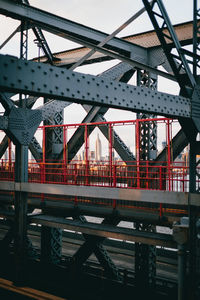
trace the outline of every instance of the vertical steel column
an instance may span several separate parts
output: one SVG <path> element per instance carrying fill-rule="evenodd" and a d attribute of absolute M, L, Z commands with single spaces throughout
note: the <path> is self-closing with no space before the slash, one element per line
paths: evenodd
<path fill-rule="evenodd" d="M 183 243 L 183 245 L 178 245 L 178 300 L 185 300 L 186 298 L 185 292 L 186 288 L 185 290 L 186 266 L 186 247 Z"/>
<path fill-rule="evenodd" d="M 188 275 L 189 281 L 189 288 L 188 295 L 189 299 L 194 300 L 199 299 L 200 295 L 200 269 L 199 271 L 200 265 L 200 241 L 197 235 L 197 223 L 199 211 L 195 206 L 190 203 L 190 194 L 189 195 L 189 277 Z M 196 149 L 197 141 L 190 141 L 190 150 L 189 157 L 190 169 L 189 192 L 192 193 L 199 192 L 196 184 L 197 172 L 197 165 L 196 156 L 197 154 Z"/>
<path fill-rule="evenodd" d="M 25 277 L 25 269 L 27 257 L 26 239 L 27 231 L 27 193 L 23 192 L 15 192 L 15 202 L 14 200 L 15 208 L 15 217 L 14 244 L 15 260 L 16 268 L 15 279 L 16 283 L 20 283 L 24 281 Z M 28 182 L 28 146 L 24 146 L 18 142 L 16 143 L 15 158 L 15 182 Z M 20 57 L 26 59 L 27 59 L 28 36 L 28 32 L 26 28 L 26 24 L 23 20 L 21 23 L 21 32 Z M 22 95 L 20 95 L 20 107 L 25 108 L 26 104 L 25 99 L 22 98 Z"/>
<path fill-rule="evenodd" d="M 60 262 L 62 254 L 62 230 L 58 228 L 54 228 L 42 226 L 41 231 L 41 259 L 44 263 L 48 263 L 57 264 Z M 45 129 L 45 136 L 42 138 L 45 139 L 45 146 L 43 150 L 46 153 L 43 153 L 43 160 L 45 161 L 45 165 L 51 162 L 56 162 L 56 158 L 57 158 L 60 152 L 61 143 L 63 147 L 63 127 L 51 127 Z M 45 121 L 43 125 L 59 125 L 63 124 L 63 112 L 56 114 L 55 118 Z M 50 171 L 44 169 L 45 175 L 47 175 L 47 171 Z"/>
<path fill-rule="evenodd" d="M 157 124 L 154 120 L 153 122 L 149 122 L 147 123 L 145 122 L 140 124 L 140 160 L 151 160 L 156 158 L 157 152 Z M 141 70 L 137 70 L 137 85 L 147 87 L 153 89 L 151 90 L 156 90 L 157 88 L 157 76 Z M 153 115 L 142 113 L 138 113 L 137 116 L 138 119 L 155 118 L 155 115 Z"/>
<path fill-rule="evenodd" d="M 145 245 L 140 243 L 135 243 L 135 271 L 136 285 L 137 289 L 148 293 L 149 290 L 153 290 L 155 285 L 156 267 L 156 247 L 154 246 Z M 139 163 L 139 167 L 137 169 L 137 186 L 140 187 L 143 182 L 145 184 L 144 180 L 140 180 L 141 175 L 140 174 L 142 161 L 147 161 L 155 159 L 157 154 L 157 126 L 156 122 L 140 122 L 136 121 L 136 144 L 137 148 L 136 151 L 137 167 Z M 144 70 L 145 71 L 139 70 L 137 72 L 137 85 L 147 87 L 156 90 L 157 86 L 157 76 L 150 74 Z M 135 223 L 137 230 L 151 231 L 155 231 L 155 226 L 138 223 Z M 154 117 L 154 116 L 147 114 L 139 113 L 137 115 L 137 119 L 142 119 Z M 143 177 L 145 172 L 141 172 Z"/>
<path fill-rule="evenodd" d="M 198 39 L 200 36 L 200 24 L 198 24 L 200 20 L 200 2 L 197 0 L 193 0 L 193 55 L 194 53 L 193 60 L 193 74 L 196 79 L 197 73 L 197 68 L 199 68 L 199 58 L 200 57 L 196 56 L 200 54 L 200 44 L 198 40 Z"/>
<path fill-rule="evenodd" d="M 56 264 L 60 262 L 62 254 L 62 230 L 58 228 L 53 228 L 42 226 L 41 233 L 41 260 L 45 263 L 49 263 Z M 45 153 L 43 153 L 43 158 L 45 159 L 45 163 L 47 166 L 49 162 L 56 162 L 63 147 L 63 133 L 64 127 L 51 127 L 45 129 L 45 144 Z M 62 111 L 55 114 L 54 115 L 52 111 L 53 118 L 49 118 L 48 120 L 44 121 L 44 125 L 62 125 L 64 119 L 63 115 L 63 111 Z M 45 175 L 47 170 L 44 169 Z"/>

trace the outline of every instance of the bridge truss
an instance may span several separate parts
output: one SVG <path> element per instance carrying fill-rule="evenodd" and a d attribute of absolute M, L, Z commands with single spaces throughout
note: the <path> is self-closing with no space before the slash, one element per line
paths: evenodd
<path fill-rule="evenodd" d="M 161 219 L 152 220 L 153 216 L 147 218 L 143 215 L 140 220 L 134 213 L 127 218 L 134 223 L 133 237 L 128 232 L 118 233 L 120 237 L 124 237 L 136 243 L 135 283 L 138 290 L 151 291 L 156 287 L 156 245 L 175 247 L 179 249 L 178 297 L 182 300 L 187 292 L 191 299 L 198 299 L 200 282 L 199 266 L 200 262 L 200 248 L 198 235 L 199 213 L 199 189 L 196 183 L 199 179 L 198 158 L 200 147 L 198 136 L 200 128 L 199 45 L 199 0 L 193 0 L 194 21 L 173 26 L 161 0 L 142 0 L 144 7 L 110 35 L 68 20 L 29 5 L 28 0 L 0 0 L 0 13 L 6 16 L 21 21 L 20 25 L 6 41 L 2 44 L 1 48 L 12 38 L 15 33 L 20 32 L 20 58 L 0 54 L 0 99 L 3 109 L 0 119 L 0 129 L 6 133 L 0 145 L 0 158 L 4 155 L 11 139 L 15 146 L 15 175 L 14 182 L 0 182 L 1 192 L 10 191 L 15 194 L 2 194 L 2 210 L 12 204 L 14 209 L 10 227 L 1 245 L 4 250 L 14 240 L 14 250 L 16 277 L 17 284 L 24 283 L 28 254 L 35 255 L 32 243 L 27 234 L 27 222 L 34 222 L 41 225 L 41 261 L 46 264 L 59 264 L 62 259 L 62 229 L 78 229 L 82 232 L 85 241 L 71 259 L 68 267 L 71 271 L 79 270 L 93 252 L 101 265 L 107 277 L 120 281 L 122 276 L 103 246 L 106 237 L 114 237 L 112 230 L 119 231 L 117 226 L 123 218 L 113 204 L 109 214 L 104 211 L 101 215 L 103 219 L 101 228 L 93 228 L 86 218 L 86 212 L 79 204 L 81 196 L 98 201 L 103 198 L 119 201 L 133 201 L 141 203 L 160 203 L 187 207 L 188 225 L 180 223 L 174 229 L 173 240 L 166 236 L 166 241 L 156 233 L 156 225 L 162 223 Z M 148 191 L 149 195 L 141 190 L 140 194 L 128 188 L 121 193 L 116 187 L 110 189 L 95 187 L 65 187 L 57 186 L 53 188 L 51 184 L 28 183 L 28 149 L 37 163 L 43 159 L 44 164 L 55 161 L 58 169 L 66 149 L 64 131 L 58 126 L 64 123 L 63 111 L 72 103 L 81 104 L 87 113 L 82 123 L 95 125 L 87 127 L 79 126 L 68 142 L 68 156 L 65 163 L 69 164 L 98 124 L 106 121 L 104 116 L 110 107 L 137 113 L 137 118 L 155 118 L 157 115 L 178 120 L 182 129 L 173 137 L 173 161 L 189 143 L 190 150 L 189 155 L 190 171 L 189 190 L 188 194 L 172 194 L 161 191 Z M 135 157 L 111 126 L 98 126 L 103 135 L 112 142 L 110 156 L 111 160 L 113 147 L 124 162 L 127 162 L 128 171 L 133 173 L 134 161 L 144 162 L 149 160 L 152 166 L 167 160 L 169 153 L 167 147 L 157 156 L 157 128 L 155 119 L 148 123 L 144 122 L 138 129 L 140 132 Z M 122 38 L 115 37 L 119 32 L 144 12 L 146 11 L 154 28 L 154 31 Z M 83 47 L 53 54 L 44 35 L 43 30 L 79 44 Z M 114 59 L 121 61 L 117 65 L 96 76 L 73 71 L 80 66 Z M 157 82 L 160 76 L 178 83 L 180 90 L 180 95 L 173 95 L 157 91 Z M 51 200 L 43 201 L 48 195 L 55 195 L 59 199 L 59 195 L 66 198 L 75 197 L 75 203 L 53 213 Z M 32 60 L 27 60 L 28 46 L 28 33 L 31 29 L 34 33 L 37 46 L 45 54 Z M 35 132 L 42 121 L 47 127 L 43 135 L 43 146 L 36 140 Z M 39 97 L 44 97 L 44 103 L 36 109 L 32 109 Z M 40 208 L 42 213 L 39 217 L 31 214 L 34 207 Z M 137 78 L 136 85 L 127 83 L 135 74 Z M 142 162 L 138 167 L 137 172 L 145 174 Z M 185 253 L 188 253 L 188 268 L 185 267 Z M 40 194 L 37 201 L 31 194 Z M 186 291 L 185 279 L 189 278 Z M 184 46 L 194 46 L 191 50 Z M 17 100 L 11 97 L 19 95 Z M 52 163 L 52 172 L 56 171 Z M 164 70 L 159 69 L 161 63 Z M 6 210 L 4 218 L 9 214 Z"/>

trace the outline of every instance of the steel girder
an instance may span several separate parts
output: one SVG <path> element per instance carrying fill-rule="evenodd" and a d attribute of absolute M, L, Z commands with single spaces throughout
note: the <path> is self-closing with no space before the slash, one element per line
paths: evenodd
<path fill-rule="evenodd" d="M 200 4 L 198 0 L 194 0 L 193 3 L 194 6 L 193 11 L 194 12 L 193 15 L 193 55 L 194 53 L 193 60 L 193 74 L 195 77 L 196 79 L 197 74 L 197 70 L 200 66 L 199 64 L 200 60 L 199 53 L 200 55 L 200 46 L 198 36 L 199 38 L 200 32 L 200 26 L 199 22 L 200 18 Z"/>
<path fill-rule="evenodd" d="M 19 20 L 23 19 L 28 21 L 35 26 L 38 26 L 54 34 L 58 34 L 64 38 L 70 39 L 77 43 L 86 44 L 97 46 L 97 44 L 106 39 L 108 35 L 104 33 L 88 27 L 82 25 L 52 14 L 41 10 L 37 8 L 14 2 L 15 1 L 10 1 L 0 0 L 0 13 L 15 18 Z M 135 51 L 135 55 L 140 55 L 144 56 L 146 50 L 142 47 L 133 44 L 115 37 L 113 37 L 105 46 L 106 48 L 111 49 L 116 52 L 124 54 L 128 57 L 130 57 L 131 52 Z"/>
<path fill-rule="evenodd" d="M 60 263 L 62 255 L 62 229 L 48 227 L 43 225 L 41 228 L 41 258 L 42 262 L 47 264 L 49 263 L 53 264 L 57 264 Z"/>
<path fill-rule="evenodd" d="M 37 27 L 33 27 L 32 29 L 34 33 L 39 44 L 37 45 L 41 47 L 48 60 L 49 63 L 52 63 L 54 59 L 54 58 L 49 47 L 47 42 L 41 29 Z M 30 5 L 28 0 L 21 0 L 21 4 L 22 3 L 29 5 Z"/>
<path fill-rule="evenodd" d="M 139 159 L 142 160 L 152 160 L 156 158 L 157 154 L 157 125 L 155 121 L 146 123 L 144 122 L 139 124 Z M 138 86 L 145 87 L 147 87 L 154 91 L 157 90 L 157 76 L 151 76 L 153 75 L 148 73 L 144 70 L 145 71 L 138 71 L 137 74 L 137 82 Z M 148 114 L 139 113 L 138 115 L 137 113 L 137 118 L 142 119 L 155 117 L 154 115 Z"/>
<path fill-rule="evenodd" d="M 117 280 L 121 279 L 118 269 L 113 262 L 103 245 L 104 240 L 105 242 L 105 237 L 100 237 L 83 233 L 83 236 L 85 240 L 84 244 L 80 247 L 74 255 L 73 255 L 70 267 L 71 270 L 78 269 L 80 268 L 82 264 L 86 261 L 93 252 L 100 263 L 104 269 L 105 272 L 107 276 Z M 110 225 L 117 226 L 120 221 L 119 217 L 114 216 L 113 217 L 109 217 L 105 218 L 102 222 L 102 224 L 106 225 Z M 88 223 L 85 217 L 81 216 L 77 216 L 73 219 L 77 219 L 83 223 Z"/>
<path fill-rule="evenodd" d="M 189 198 L 189 272 L 188 276 L 189 280 L 188 296 L 191 300 L 195 300 L 199 299 L 200 293 L 200 253 L 199 224 L 199 215 L 200 211 L 198 207 L 192 204 L 191 200 Z M 190 143 L 189 159 L 190 175 L 190 179 L 189 183 L 190 187 L 190 193 L 199 193 L 199 189 L 197 189 L 196 181 L 199 176 L 199 171 L 197 168 L 199 161 L 197 157 L 199 153 L 199 142 L 195 141 Z"/>
<path fill-rule="evenodd" d="M 148 59 L 147 50 L 144 48 L 133 44 L 121 39 L 115 37 L 111 40 L 106 43 L 105 47 L 96 46 L 102 41 L 106 39 L 108 35 L 99 31 L 93 29 L 76 23 L 54 15 L 38 9 L 33 7 L 28 6 L 21 4 L 17 4 L 12 1 L 0 0 L 0 13 L 4 14 L 13 18 L 19 19 L 26 19 L 35 26 L 38 26 L 50 32 L 84 45 L 90 48 L 98 50 L 98 51 L 110 56 L 121 60 L 130 64 L 134 67 L 137 67 L 165 77 L 172 80 L 176 80 L 173 76 L 161 71 L 154 68 L 144 63 L 144 58 Z"/>
<path fill-rule="evenodd" d="M 187 97 L 191 97 L 191 115 L 193 120 L 187 123 L 183 120 L 179 119 L 181 125 L 189 140 L 195 140 L 197 133 L 200 129 L 199 118 L 195 115 L 200 111 L 199 96 L 199 88 L 196 83 L 196 81 L 191 71 L 187 60 L 185 54 L 194 55 L 188 51 L 185 51 L 181 46 L 180 42 L 179 42 L 174 29 L 171 23 L 164 6 L 161 0 L 155 0 L 152 6 L 149 0 L 143 0 L 144 5 L 148 13 L 164 51 L 167 58 L 176 77 L 181 89 L 180 94 Z M 172 49 L 175 49 L 177 53 L 172 52 Z M 170 46 L 168 45 L 168 41 L 170 41 Z M 179 64 L 176 64 L 178 60 Z M 184 74 L 182 71 L 183 68 Z"/>
<path fill-rule="evenodd" d="M 85 47 L 81 47 L 73 49 L 54 53 L 54 55 L 57 60 L 53 61 L 55 65 L 69 68 L 70 67 L 84 56 L 85 56 L 89 49 Z M 162 49 L 160 44 L 155 31 L 148 31 L 140 34 L 132 35 L 124 37 L 122 38 L 129 41 L 129 42 L 137 44 L 144 47 L 148 50 L 148 57 L 152 50 Z M 192 22 L 185 22 L 185 23 L 174 25 L 174 28 L 180 41 L 181 45 L 191 45 L 193 33 L 192 32 L 193 26 Z M 111 59 L 111 58 L 97 51 L 93 56 L 86 60 L 83 64 L 88 64 L 105 61 Z M 46 61 L 46 57 L 44 56 L 40 58 L 41 63 Z M 35 61 L 38 61 L 38 58 L 34 58 Z M 199 38 L 196 39 L 199 41 Z"/>
<path fill-rule="evenodd" d="M 141 291 L 141 295 L 148 294 L 149 290 L 153 291 L 155 287 L 156 275 L 156 246 L 149 245 L 140 243 L 135 243 L 135 261 L 136 285 L 138 290 Z M 140 231 L 149 232 L 156 232 L 155 227 L 150 224 L 144 224 L 136 223 L 136 230 Z"/>
<path fill-rule="evenodd" d="M 154 289 L 156 280 L 156 247 L 152 245 L 145 245 L 141 243 L 135 243 L 135 269 L 136 287 L 140 290 L 143 284 L 143 286 L 146 294 L 150 289 L 152 290 Z M 156 159 L 157 153 L 157 123 L 154 121 L 145 123 L 145 122 L 139 124 L 139 145 L 138 154 L 139 161 L 147 160 L 147 161 Z M 150 74 L 144 70 L 137 70 L 137 82 L 138 86 L 146 87 L 152 90 L 157 90 L 157 76 L 153 74 Z M 155 232 L 155 226 L 140 223 L 136 223 L 136 229 L 145 231 L 150 232 Z M 152 118 L 156 116 L 149 114 L 137 113 L 137 118 L 143 119 L 148 118 Z M 141 176 L 146 176 L 144 172 L 143 173 L 141 167 Z"/>
<path fill-rule="evenodd" d="M 100 78 L 106 78 L 116 80 L 122 82 L 127 82 L 132 76 L 135 71 L 128 65 L 123 63 L 119 63 L 119 64 L 106 71 L 99 75 Z M 108 110 L 108 108 L 104 108 L 97 106 L 83 105 L 83 107 L 87 113 L 87 116 L 83 119 L 82 123 L 103 122 L 107 122 L 103 116 Z M 68 161 L 71 161 L 78 151 L 84 142 L 84 127 L 79 127 L 71 138 L 68 143 Z M 135 159 L 133 155 L 128 148 L 116 133 L 117 132 L 113 131 L 113 136 L 114 140 L 113 142 L 113 146 L 117 152 L 124 161 L 130 161 Z M 109 139 L 108 129 L 107 126 L 100 126 L 99 128 L 105 137 Z M 90 126 L 88 129 L 88 134 L 89 136 L 95 127 L 94 126 Z M 60 160 L 63 156 L 63 150 L 59 155 Z"/>
<path fill-rule="evenodd" d="M 199 118 L 195 118 L 195 113 L 199 111 L 199 88 L 196 84 L 197 69 L 199 58 L 197 54 L 197 35 L 198 31 L 197 26 L 197 19 L 198 15 L 197 6 L 197 1 L 194 0 L 194 44 L 193 53 L 182 49 L 170 21 L 164 6 L 161 0 L 155 0 L 152 7 L 151 6 L 148 0 L 142 0 L 145 6 L 157 33 L 159 39 L 180 86 L 182 95 L 190 95 L 193 93 L 191 101 L 193 119 L 196 129 L 192 125 L 191 121 L 187 124 L 181 121 L 180 122 L 190 141 L 190 192 L 196 192 L 196 187 L 197 171 L 196 167 L 197 161 L 196 156 L 198 152 L 198 146 L 196 141 L 197 129 L 199 132 Z M 189 200 L 189 234 L 190 238 L 189 249 L 189 287 L 187 296 L 191 299 L 199 299 L 199 294 L 200 276 L 199 272 L 200 258 L 200 243 L 197 234 L 197 215 L 199 212 L 198 208 L 192 205 Z M 185 288 L 183 280 L 179 279 L 178 298 L 183 299 L 185 292 Z M 185 56 L 185 54 L 193 57 L 193 70 L 194 74 L 192 74 Z M 177 53 L 175 56 L 172 52 L 172 48 L 167 46 L 166 40 L 170 40 L 175 47 Z M 181 74 L 180 70 L 175 63 L 175 59 L 180 61 L 181 65 L 185 71 L 184 75 Z M 168 33 L 164 32 L 163 29 L 168 29 Z M 182 277 L 186 274 L 178 274 Z"/>
<path fill-rule="evenodd" d="M 156 32 L 167 58 L 170 64 L 180 86 L 185 94 L 188 95 L 188 91 L 186 90 L 186 86 L 190 87 L 194 87 L 196 83 L 194 78 L 192 74 L 182 48 L 171 23 L 168 16 L 162 1 L 158 0 L 154 1 L 151 5 L 149 0 L 143 0 L 144 6 L 145 6 Z M 185 69 L 185 74 L 182 74 L 180 67 L 177 66 L 176 61 L 177 59 L 180 63 L 181 67 Z M 172 50 L 174 47 L 177 51 L 178 55 L 172 54 Z M 173 45 L 169 47 L 167 44 L 168 39 Z M 163 30 L 168 30 L 167 33 Z"/>
<path fill-rule="evenodd" d="M 116 80 L 124 81 L 128 81 L 132 75 L 134 71 L 131 67 L 124 63 L 119 63 L 119 64 L 106 71 L 99 75 L 99 76 Z M 42 120 L 51 119 L 55 113 L 59 113 L 66 107 L 72 103 L 55 100 L 50 100 L 42 106 L 36 109 L 42 112 Z M 83 105 L 84 109 L 89 113 L 87 118 L 88 122 L 92 122 L 92 120 L 98 122 L 107 121 L 101 116 L 107 112 L 107 108 L 101 108 L 93 107 L 91 114 L 91 107 L 88 105 Z M 118 135 L 114 131 L 114 147 L 116 146 L 118 150 L 120 156 L 125 160 L 130 160 L 134 159 L 133 155 L 125 145 Z M 42 149 L 40 145 L 34 137 L 29 145 L 29 148 L 36 161 L 42 160 Z M 81 130 L 79 130 L 70 140 L 68 148 L 69 152 L 69 157 L 73 157 L 76 153 L 77 146 L 74 144 L 74 140 L 78 140 L 74 137 L 78 135 L 78 139 L 81 137 L 77 134 Z M 8 144 L 8 139 L 5 137 L 1 143 L 0 154 L 0 158 L 4 153 Z M 27 107 L 31 108 L 37 99 L 37 97 L 28 96 L 27 100 Z M 4 104 L 8 108 L 12 107 L 13 103 L 7 101 L 11 101 L 2 94 L 4 100 Z M 7 118 L 5 115 L 2 119 L 2 129 L 7 129 Z M 108 136 L 106 128 L 102 131 Z M 18 100 L 14 104 L 18 104 Z M 8 107 L 8 103 L 11 105 Z M 86 123 L 87 121 L 82 120 Z M 62 156 L 62 153 L 59 154 Z"/>
<path fill-rule="evenodd" d="M 124 83 L 118 83 L 105 79 L 101 79 L 91 75 L 88 75 L 61 69 L 57 67 L 50 67 L 44 64 L 21 60 L 14 57 L 8 56 L 0 55 L 0 67 L 2 71 L 0 78 L 0 89 L 3 91 L 11 91 L 52 98 L 84 104 L 90 104 L 104 106 L 133 111 L 149 112 L 167 116 L 187 118 L 191 118 L 190 99 L 150 90 L 146 88 L 139 87 L 128 85 Z"/>

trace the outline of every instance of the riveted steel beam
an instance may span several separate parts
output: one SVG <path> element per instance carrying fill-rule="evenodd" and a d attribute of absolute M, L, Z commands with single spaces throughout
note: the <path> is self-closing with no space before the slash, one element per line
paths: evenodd
<path fill-rule="evenodd" d="M 49 66 L 44 64 L 21 60 L 11 56 L 0 55 L 0 67 L 2 71 L 0 78 L 0 89 L 3 91 L 13 91 L 52 98 L 84 104 L 89 104 L 110 107 L 132 111 L 138 111 L 152 113 L 167 116 L 176 117 L 191 118 L 190 99 L 179 96 L 176 96 L 151 90 L 146 88 L 133 86 L 123 83 L 118 83 L 105 79 L 101 79 L 95 76 L 78 73 L 67 70 L 63 70 L 57 67 Z"/>
<path fill-rule="evenodd" d="M 165 77 L 172 80 L 175 80 L 174 76 L 168 74 L 150 66 L 144 63 L 144 57 L 146 60 L 148 59 L 147 50 L 142 47 L 121 39 L 115 37 L 108 41 L 104 47 L 98 45 L 101 41 L 106 39 L 108 35 L 104 33 L 82 25 L 76 23 L 54 15 L 38 9 L 33 7 L 28 6 L 21 4 L 17 4 L 12 1 L 0 0 L 0 13 L 7 15 L 20 20 L 22 19 L 26 19 L 35 26 L 38 26 L 52 33 L 71 40 L 80 44 L 88 47 L 117 59 L 119 59 L 130 64 L 134 67 L 141 68 Z"/>
<path fill-rule="evenodd" d="M 154 1 L 152 5 L 149 0 L 143 0 L 144 5 L 148 13 L 154 27 L 156 31 L 161 44 L 168 60 L 180 86 L 185 94 L 183 95 L 188 95 L 188 90 L 187 92 L 186 86 L 194 87 L 196 83 L 194 78 L 192 74 L 187 61 L 181 47 L 180 43 L 177 37 L 174 29 L 171 23 L 166 10 L 162 2 L 163 1 L 158 0 Z M 178 59 L 185 71 L 184 78 L 180 71 L 181 69 L 177 67 L 175 60 Z M 178 55 L 174 55 L 172 52 L 172 48 L 176 48 Z M 173 44 L 173 47 L 168 47 L 167 39 Z"/>
<path fill-rule="evenodd" d="M 0 129 L 2 130 L 6 130 L 8 127 L 8 117 L 6 116 L 0 116 Z"/>
<path fill-rule="evenodd" d="M 59 52 L 54 53 L 54 57 L 58 59 L 54 61 L 54 65 L 61 66 L 67 66 L 69 67 L 79 60 L 84 56 L 85 56 L 89 49 L 85 47 L 81 47 Z M 148 31 L 137 34 L 123 37 L 124 40 L 127 40 L 132 43 L 137 44 L 146 48 L 150 51 L 154 49 L 162 49 L 160 46 L 160 42 L 157 37 L 156 31 Z M 192 42 L 193 33 L 192 35 L 193 27 L 193 23 L 192 21 L 186 22 L 179 24 L 173 26 L 175 30 L 181 45 L 190 45 Z M 106 56 L 99 52 L 94 54 L 83 63 L 88 64 L 103 61 L 111 59 L 107 56 Z M 46 56 L 42 56 L 39 61 L 43 62 L 46 61 Z M 38 56 L 33 60 L 38 61 Z M 198 40 L 199 42 L 199 37 Z"/>
<path fill-rule="evenodd" d="M 54 34 L 58 34 L 64 38 L 70 39 L 76 42 L 87 45 L 88 43 L 91 48 L 91 43 L 95 46 L 107 37 L 108 35 L 102 32 L 96 30 L 68 20 L 63 18 L 41 10 L 37 8 L 14 2 L 15 1 L 0 0 L 0 13 L 4 14 L 11 17 L 19 20 L 24 19 L 30 20 L 29 22 Z M 136 55 L 144 56 L 146 54 L 146 50 L 142 47 L 132 44 L 128 42 L 115 37 L 107 43 L 105 47 L 126 55 L 129 57 L 131 52 L 134 51 Z"/>

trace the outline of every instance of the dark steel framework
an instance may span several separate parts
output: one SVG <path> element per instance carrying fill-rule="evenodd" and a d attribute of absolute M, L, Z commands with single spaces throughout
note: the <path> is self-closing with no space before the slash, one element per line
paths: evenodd
<path fill-rule="evenodd" d="M 15 183 L 24 183 L 28 182 L 28 147 L 37 161 L 42 158 L 42 149 L 34 136 L 35 132 L 41 121 L 51 124 L 63 124 L 63 109 L 73 102 L 82 104 L 87 113 L 83 123 L 101 122 L 105 120 L 104 115 L 110 107 L 133 111 L 144 117 L 156 114 L 178 118 L 182 129 L 173 139 L 174 148 L 173 153 L 173 159 L 190 143 L 190 193 L 196 192 L 197 166 L 197 156 L 199 152 L 199 143 L 196 138 L 200 130 L 199 75 L 199 1 L 194 0 L 193 47 L 193 52 L 184 49 L 179 41 L 163 4 L 161 0 L 143 0 L 144 8 L 110 35 L 53 15 L 30 6 L 28 1 L 12 1 L 0 0 L 0 13 L 21 21 L 21 25 L 11 36 L 20 30 L 21 34 L 20 45 L 20 59 L 1 55 L 0 60 L 1 71 L 0 80 L 0 99 L 5 111 L 4 116 L 0 116 L 0 127 L 7 135 L 0 144 L 0 158 L 5 153 L 9 138 L 16 144 L 15 165 Z M 16 266 L 16 277 L 20 283 L 24 278 L 24 268 L 27 257 L 27 192 L 16 190 L 15 195 L 15 228 L 14 233 L 12 227 L 4 239 L 5 245 L 10 243 L 14 234 Z M 160 62 L 156 55 L 158 49 L 149 49 L 115 37 L 118 32 L 143 13 L 145 8 L 151 20 L 160 43 L 161 56 L 165 61 L 165 72 L 156 69 Z M 71 40 L 91 49 L 89 53 L 72 65 L 70 70 L 54 66 L 55 59 L 43 34 L 42 29 Z M 189 251 L 189 287 L 190 299 L 199 299 L 199 254 L 200 250 L 197 225 L 199 221 L 198 208 L 189 203 L 190 220 Z M 121 280 L 117 269 L 103 247 L 103 238 L 84 234 L 85 242 L 73 257 L 71 265 L 79 268 L 93 251 L 109 277 Z M 140 278 L 153 287 L 155 283 L 155 247 L 137 244 L 138 258 L 136 256 L 136 277 Z M 142 160 L 164 161 L 166 157 L 166 149 L 157 156 L 157 137 L 156 126 L 154 122 L 141 128 L 141 138 L 139 155 Z M 60 229 L 43 227 L 42 240 L 42 256 L 49 263 L 58 263 L 61 258 L 62 238 Z M 85 62 L 96 50 L 109 59 L 119 59 L 122 63 L 97 76 L 90 76 L 72 71 L 77 67 Z M 48 149 L 45 159 L 55 159 L 59 162 L 63 156 L 62 129 L 46 130 L 45 142 Z M 42 48 L 45 55 L 47 64 L 37 61 L 27 61 L 28 45 L 28 31 L 31 27 L 35 35 L 37 44 Z M 176 81 L 180 87 L 180 96 L 170 95 L 156 91 L 157 75 Z M 84 130 L 78 128 L 70 140 L 68 146 L 68 163 L 71 161 L 84 142 Z M 117 134 L 113 131 L 113 146 L 124 161 L 132 161 L 136 159 Z M 102 223 L 116 225 L 121 221 L 115 214 L 109 218 L 105 218 Z M 45 97 L 44 105 L 36 110 L 31 109 L 39 96 Z M 138 78 L 138 87 L 126 84 L 136 71 Z M 179 299 L 184 299 L 184 284 L 180 279 L 179 284 Z M 112 133 L 109 128 L 99 128 L 108 140 Z M 86 218 L 77 213 L 71 217 L 85 223 Z M 13 101 L 9 98 L 16 93 L 20 94 L 19 101 Z M 143 229 L 148 231 L 149 227 L 145 225 Z M 87 132 L 88 137 L 94 128 Z M 188 66 L 192 62 L 193 70 Z M 150 223 L 150 231 L 154 230 Z M 144 271 L 142 266 L 146 266 Z M 137 224 L 138 228 L 142 226 Z"/>

